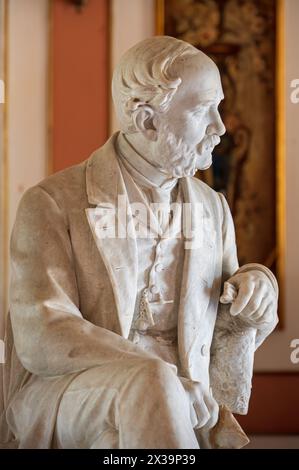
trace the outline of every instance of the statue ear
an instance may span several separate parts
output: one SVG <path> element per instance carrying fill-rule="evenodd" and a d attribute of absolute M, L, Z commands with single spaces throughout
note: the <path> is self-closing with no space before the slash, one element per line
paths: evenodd
<path fill-rule="evenodd" d="M 138 131 L 142 132 L 144 136 L 148 138 L 149 140 L 153 141 L 157 140 L 157 131 L 155 125 L 154 127 L 154 122 L 155 112 L 151 106 L 146 105 L 142 105 L 132 112 L 132 117 L 135 127 Z"/>

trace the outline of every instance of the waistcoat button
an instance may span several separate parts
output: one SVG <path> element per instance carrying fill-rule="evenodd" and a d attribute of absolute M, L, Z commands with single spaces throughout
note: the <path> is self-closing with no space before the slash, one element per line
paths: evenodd
<path fill-rule="evenodd" d="M 152 285 L 150 289 L 150 292 L 154 294 L 156 294 L 160 291 L 159 290 L 158 286 L 154 285 Z"/>

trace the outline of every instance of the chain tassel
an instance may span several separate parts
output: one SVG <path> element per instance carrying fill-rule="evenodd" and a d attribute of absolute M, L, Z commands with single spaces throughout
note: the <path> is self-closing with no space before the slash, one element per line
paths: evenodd
<path fill-rule="evenodd" d="M 146 330 L 149 326 L 154 326 L 154 322 L 148 298 L 148 290 L 147 288 L 142 292 L 139 309 L 139 314 L 136 323 L 136 328 L 142 331 Z"/>

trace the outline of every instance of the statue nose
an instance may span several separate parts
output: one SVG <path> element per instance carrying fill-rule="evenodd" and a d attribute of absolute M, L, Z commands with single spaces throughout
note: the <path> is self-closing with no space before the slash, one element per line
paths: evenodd
<path fill-rule="evenodd" d="M 218 124 L 218 132 L 217 132 L 219 136 L 221 136 L 225 134 L 226 130 L 226 128 L 222 120 L 220 120 L 220 122 Z"/>
<path fill-rule="evenodd" d="M 215 125 L 216 131 L 219 136 L 222 136 L 226 131 L 225 125 L 224 124 L 218 111 L 218 115 L 216 120 L 215 121 Z"/>
<path fill-rule="evenodd" d="M 226 130 L 225 126 L 222 120 L 219 115 L 219 118 L 209 125 L 207 129 L 207 134 L 210 135 L 216 134 L 219 136 L 223 136 L 221 135 L 225 134 Z"/>

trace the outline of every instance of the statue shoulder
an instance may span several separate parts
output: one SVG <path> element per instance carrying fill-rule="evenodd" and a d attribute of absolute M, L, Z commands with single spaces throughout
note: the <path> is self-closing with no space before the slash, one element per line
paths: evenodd
<path fill-rule="evenodd" d="M 41 181 L 38 186 L 44 189 L 49 195 L 55 199 L 60 206 L 69 205 L 77 206 L 80 200 L 86 199 L 86 186 L 85 179 L 87 160 L 86 160 L 81 163 L 67 168 L 48 177 Z"/>
<path fill-rule="evenodd" d="M 214 216 L 221 224 L 225 218 L 230 217 L 230 211 L 226 200 L 224 195 L 216 191 L 207 184 L 195 177 L 191 177 L 191 185 L 193 193 L 199 201 L 203 201 L 205 205 L 210 211 Z"/>
<path fill-rule="evenodd" d="M 191 177 L 191 185 L 193 190 L 199 193 L 205 198 L 210 201 L 214 201 L 215 203 L 219 204 L 219 193 L 207 184 L 199 179 L 195 177 Z"/>

